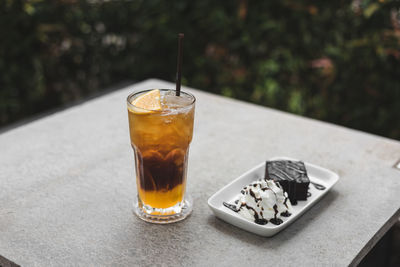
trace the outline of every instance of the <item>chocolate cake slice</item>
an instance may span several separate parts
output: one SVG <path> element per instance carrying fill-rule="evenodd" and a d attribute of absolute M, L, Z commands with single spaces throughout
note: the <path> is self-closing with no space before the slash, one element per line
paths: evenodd
<path fill-rule="evenodd" d="M 300 161 L 278 160 L 276 161 L 267 161 L 266 164 L 265 179 L 270 180 L 277 182 L 282 186 L 283 190 L 287 192 L 290 200 L 293 205 L 297 204 L 297 200 L 307 200 L 308 187 L 310 183 L 304 163 Z"/>

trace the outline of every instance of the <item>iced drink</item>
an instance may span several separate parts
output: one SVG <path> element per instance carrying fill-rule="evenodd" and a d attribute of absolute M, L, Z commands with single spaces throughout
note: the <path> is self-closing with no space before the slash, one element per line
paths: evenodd
<path fill-rule="evenodd" d="M 175 90 L 161 89 L 159 90 L 148 90 L 132 94 L 128 98 L 128 113 L 131 144 L 135 155 L 136 177 L 138 196 L 135 213 L 144 220 L 159 223 L 166 223 L 183 219 L 191 212 L 191 203 L 185 198 L 186 178 L 189 146 L 192 139 L 194 115 L 195 99 L 193 95 L 183 92 L 179 96 L 175 96 Z"/>

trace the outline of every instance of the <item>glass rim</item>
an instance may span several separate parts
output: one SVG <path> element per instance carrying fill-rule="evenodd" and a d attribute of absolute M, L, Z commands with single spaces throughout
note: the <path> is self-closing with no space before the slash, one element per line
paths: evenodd
<path fill-rule="evenodd" d="M 136 109 L 139 109 L 147 111 L 152 111 L 154 110 L 147 109 L 133 105 L 130 100 L 134 99 L 137 95 L 151 91 L 157 89 L 143 89 L 145 90 L 140 90 L 132 93 L 128 95 L 127 99 L 126 99 L 128 107 Z M 195 96 L 193 94 L 181 90 L 180 93 L 181 95 L 179 96 L 182 96 L 182 94 L 191 98 L 191 102 L 185 105 L 178 109 L 185 108 L 186 108 L 195 104 L 196 100 Z M 175 89 L 161 88 L 163 89 L 158 89 L 156 90 L 165 91 L 171 91 L 176 92 L 176 90 Z"/>

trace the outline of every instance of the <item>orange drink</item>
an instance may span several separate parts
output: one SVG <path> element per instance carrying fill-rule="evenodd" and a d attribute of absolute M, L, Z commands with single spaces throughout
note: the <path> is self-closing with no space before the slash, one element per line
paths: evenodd
<path fill-rule="evenodd" d="M 175 95 L 176 90 L 162 89 L 142 91 L 128 96 L 128 109 L 130 136 L 131 143 L 135 156 L 136 180 L 138 196 L 134 211 L 141 218 L 147 221 L 159 223 L 166 223 L 181 220 L 190 214 L 192 206 L 189 200 L 185 196 L 187 166 L 189 146 L 192 140 L 193 130 L 195 99 L 193 95 L 183 92 L 179 96 Z"/>

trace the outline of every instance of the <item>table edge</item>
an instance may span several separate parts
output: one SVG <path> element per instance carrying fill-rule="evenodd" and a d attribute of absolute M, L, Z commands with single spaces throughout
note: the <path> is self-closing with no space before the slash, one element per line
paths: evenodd
<path fill-rule="evenodd" d="M 400 218 L 400 207 L 385 224 L 377 231 L 374 235 L 365 245 L 359 252 L 351 262 L 348 266 L 358 266 L 360 263 L 364 258 L 375 246 L 378 242 L 396 223 Z"/>

